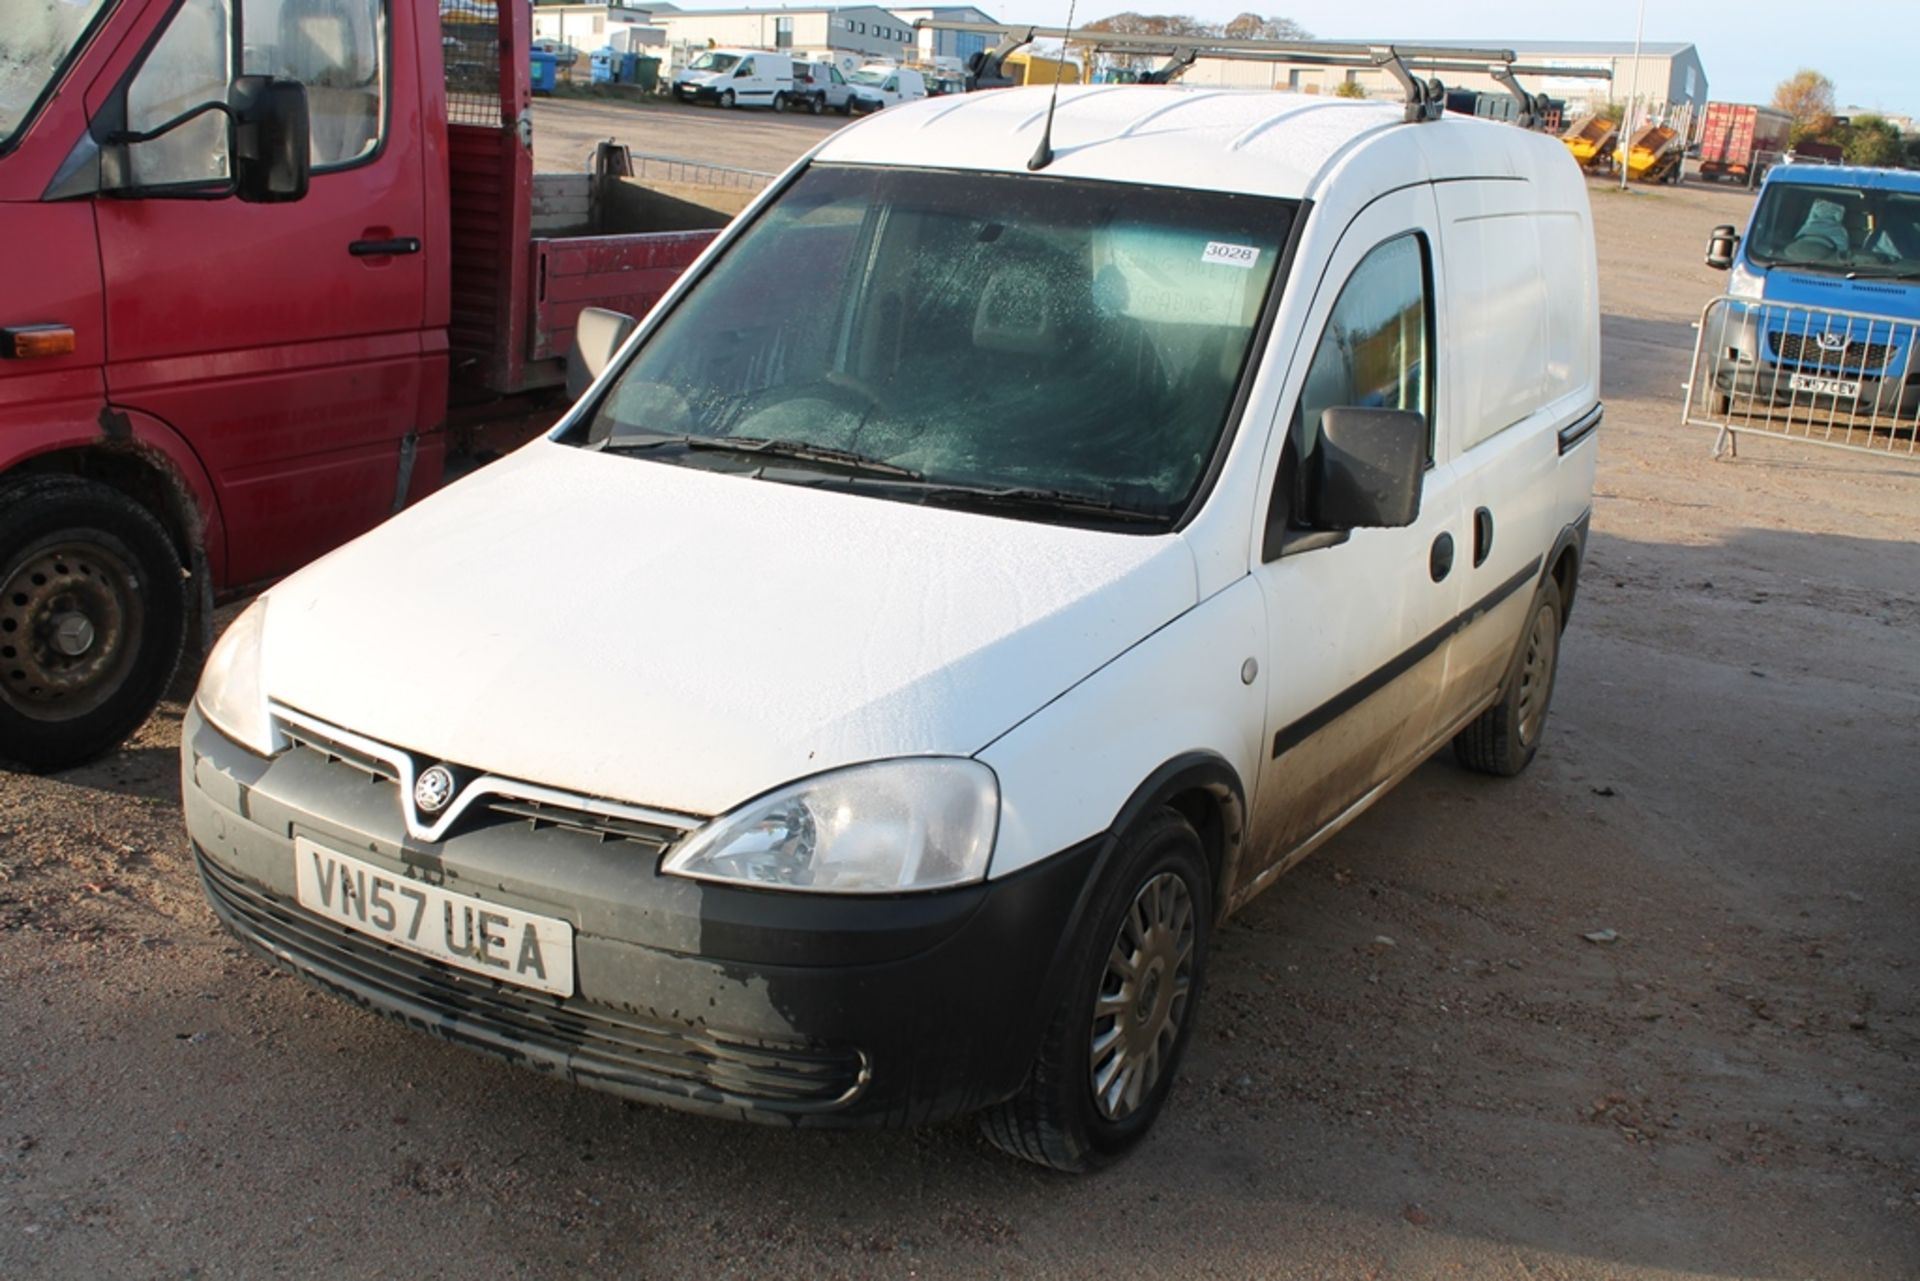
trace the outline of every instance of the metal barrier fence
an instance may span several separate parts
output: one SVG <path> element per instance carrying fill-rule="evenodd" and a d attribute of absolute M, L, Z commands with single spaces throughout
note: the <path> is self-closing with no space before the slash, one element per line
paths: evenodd
<path fill-rule="evenodd" d="M 1920 321 L 1792 304 L 1721 297 L 1703 308 L 1683 413 L 1683 424 L 1718 429 L 1713 456 L 1737 452 L 1737 436 L 1747 432 L 1885 456 L 1920 458 Z"/>

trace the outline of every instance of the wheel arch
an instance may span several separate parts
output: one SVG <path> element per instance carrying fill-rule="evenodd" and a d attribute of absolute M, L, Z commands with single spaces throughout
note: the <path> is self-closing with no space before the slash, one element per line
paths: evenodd
<path fill-rule="evenodd" d="M 170 428 L 145 415 L 105 409 L 101 414 L 99 435 L 78 439 L 63 434 L 41 438 L 32 451 L 14 458 L 0 475 L 0 482 L 16 477 L 68 475 L 101 483 L 137 502 L 161 523 L 195 586 L 190 594 L 189 644 L 206 642 L 217 584 L 224 569 L 224 532 L 213 487 L 190 448 Z"/>
<path fill-rule="evenodd" d="M 1548 576 L 1558 585 L 1561 602 L 1561 626 L 1563 631 L 1572 609 L 1590 528 L 1590 510 L 1562 529 L 1544 563 L 1542 586 Z"/>
<path fill-rule="evenodd" d="M 1214 892 L 1214 913 L 1217 920 L 1225 915 L 1227 871 L 1238 863 L 1237 853 L 1245 838 L 1248 812 L 1245 785 L 1230 762 L 1215 752 L 1191 750 L 1166 761 L 1143 780 L 1114 817 L 1107 835 L 1115 842 L 1144 815 L 1164 807 L 1177 811 L 1196 829 L 1207 856 Z"/>

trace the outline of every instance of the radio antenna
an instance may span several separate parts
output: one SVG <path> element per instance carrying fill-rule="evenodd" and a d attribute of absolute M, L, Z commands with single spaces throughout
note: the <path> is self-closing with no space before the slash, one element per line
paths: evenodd
<path fill-rule="evenodd" d="M 1064 36 L 1056 63 L 1051 94 L 1041 138 L 1027 166 L 1030 171 L 1040 171 L 1053 161 L 1054 155 L 1051 145 L 1051 129 L 1058 98 L 1058 92 L 1069 45 Z M 1071 32 L 1077 0 L 1070 0 L 1066 26 L 1067 31 Z"/>

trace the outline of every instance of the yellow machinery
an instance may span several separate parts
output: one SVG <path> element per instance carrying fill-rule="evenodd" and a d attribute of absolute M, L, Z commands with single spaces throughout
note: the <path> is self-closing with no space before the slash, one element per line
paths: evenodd
<path fill-rule="evenodd" d="M 1684 151 L 1678 131 L 1665 125 L 1651 124 L 1636 132 L 1627 151 L 1628 174 L 1634 181 L 1656 183 L 1677 179 Z"/>
<path fill-rule="evenodd" d="M 1562 140 L 1578 163 L 1585 169 L 1597 170 L 1611 167 L 1618 146 L 1619 132 L 1617 124 L 1599 116 L 1587 115 L 1579 118 L 1563 133 Z"/>
<path fill-rule="evenodd" d="M 1004 61 L 1005 74 L 1017 85 L 1050 85 L 1054 83 L 1057 70 L 1059 84 L 1074 85 L 1080 83 L 1080 68 L 1078 63 L 1031 55 L 1023 48 L 1008 55 Z"/>

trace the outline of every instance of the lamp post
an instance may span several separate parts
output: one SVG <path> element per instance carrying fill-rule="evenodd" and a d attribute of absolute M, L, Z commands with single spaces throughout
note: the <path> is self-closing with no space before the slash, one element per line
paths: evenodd
<path fill-rule="evenodd" d="M 1642 50 L 1646 0 L 1640 0 L 1637 19 L 1633 67 L 1630 75 L 1629 98 L 1623 117 L 1622 138 L 1616 149 L 1616 155 L 1620 156 L 1621 190 L 1627 192 L 1631 156 L 1632 140 L 1634 135 L 1633 124 L 1637 103 L 1638 81 Z"/>

